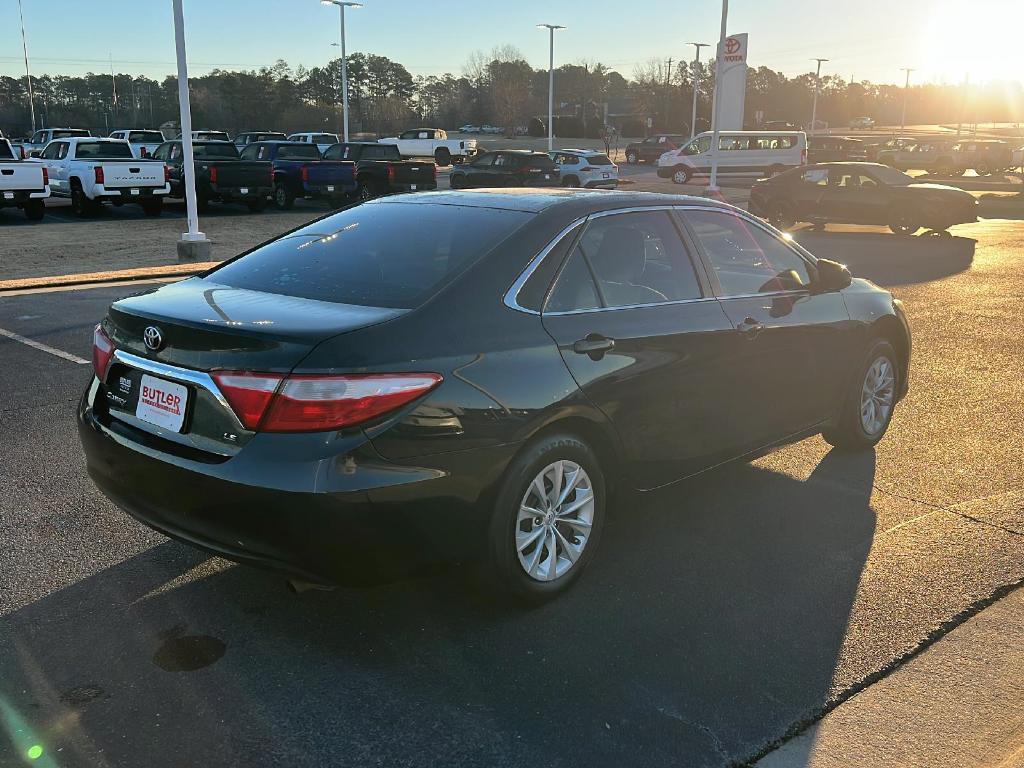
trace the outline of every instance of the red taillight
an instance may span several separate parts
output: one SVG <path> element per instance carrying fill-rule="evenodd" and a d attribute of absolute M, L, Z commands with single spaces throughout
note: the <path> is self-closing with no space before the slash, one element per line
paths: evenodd
<path fill-rule="evenodd" d="M 394 184 L 396 177 L 396 168 L 392 165 L 389 164 L 387 167 L 387 179 L 389 184 Z"/>
<path fill-rule="evenodd" d="M 99 185 L 104 184 L 104 170 L 102 166 L 96 166 L 94 169 L 95 179 L 95 183 Z"/>
<path fill-rule="evenodd" d="M 43 165 L 42 170 L 43 183 L 44 187 L 49 184 L 48 169 Z"/>
<path fill-rule="evenodd" d="M 237 372 L 221 372 L 213 375 L 215 380 L 246 429 L 268 432 L 309 432 L 334 430 L 357 425 L 381 416 L 409 403 L 427 393 L 442 381 L 442 376 L 433 373 L 348 375 L 344 376 L 298 375 L 289 377 L 273 374 Z"/>
<path fill-rule="evenodd" d="M 112 341 L 103 329 L 101 324 L 97 324 L 94 330 L 92 353 L 92 360 L 94 371 L 99 379 L 103 381 L 112 356 L 114 352 L 114 346 Z"/>
<path fill-rule="evenodd" d="M 590 166 L 586 166 L 581 169 L 582 172 L 589 172 L 594 171 L 597 169 L 595 168 Z"/>
<path fill-rule="evenodd" d="M 807 163 L 807 151 L 808 150 L 805 149 L 801 150 L 801 165 L 806 165 Z"/>
<path fill-rule="evenodd" d="M 301 168 L 301 180 L 305 183 L 309 181 L 309 170 L 308 166 L 304 165 Z"/>
<path fill-rule="evenodd" d="M 211 184 L 217 184 L 219 175 L 217 166 L 212 166 L 209 170 L 209 179 Z"/>
<path fill-rule="evenodd" d="M 164 165 L 164 175 L 165 183 L 171 182 L 171 170 L 168 165 Z"/>
<path fill-rule="evenodd" d="M 148 152 L 147 147 L 144 146 L 140 147 L 140 157 L 143 158 L 147 157 L 149 153 Z"/>

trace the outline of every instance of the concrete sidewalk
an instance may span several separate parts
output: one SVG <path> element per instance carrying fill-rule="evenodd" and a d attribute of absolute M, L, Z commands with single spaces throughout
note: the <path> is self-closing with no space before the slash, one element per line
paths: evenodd
<path fill-rule="evenodd" d="M 983 768 L 1021 768 L 1024 764 L 1024 588 L 1018 588 L 947 635 L 907 664 L 838 707 L 817 724 L 756 763 L 757 768 Z"/>

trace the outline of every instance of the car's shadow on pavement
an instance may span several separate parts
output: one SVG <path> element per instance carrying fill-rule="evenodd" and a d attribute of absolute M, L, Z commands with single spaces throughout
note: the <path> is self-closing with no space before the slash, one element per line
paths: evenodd
<path fill-rule="evenodd" d="M 875 470 L 874 453 L 851 455 L 832 451 L 804 482 L 748 464 L 731 465 L 671 488 L 619 500 L 592 568 L 568 595 L 534 610 L 509 608 L 478 585 L 465 565 L 414 580 L 370 589 L 289 595 L 278 577 L 225 563 L 170 541 L 0 618 L 0 727 L 0 765 L 16 765 L 31 745 L 40 744 L 59 766 L 305 765 L 722 766 L 748 757 L 826 703 L 877 520 L 869 503 Z"/>
<path fill-rule="evenodd" d="M 879 285 L 887 287 L 927 282 L 942 279 L 969 269 L 973 261 L 977 240 L 953 235 L 941 235 L 923 230 L 916 236 L 909 237 L 877 232 L 835 232 L 800 229 L 792 233 L 796 240 L 816 256 L 835 260 L 847 265 L 855 277 L 867 278 Z"/>

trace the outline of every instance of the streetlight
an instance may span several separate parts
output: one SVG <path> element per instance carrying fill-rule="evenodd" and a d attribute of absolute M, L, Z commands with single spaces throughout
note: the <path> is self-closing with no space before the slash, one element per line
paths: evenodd
<path fill-rule="evenodd" d="M 718 94 L 723 72 L 723 61 L 727 36 L 728 0 L 722 0 L 722 7 L 720 33 L 716 59 L 716 74 L 712 99 L 712 143 L 710 148 L 711 152 L 711 173 L 709 183 L 706 192 L 710 194 L 714 194 L 720 191 L 717 185 L 717 180 L 719 153 L 719 134 L 720 130 L 718 116 Z"/>
<path fill-rule="evenodd" d="M 548 111 L 548 150 L 553 151 L 553 72 L 553 57 L 554 35 L 555 30 L 567 29 L 564 25 L 538 24 L 537 28 L 545 28 L 549 30 L 550 39 L 549 54 L 549 88 Z"/>
<path fill-rule="evenodd" d="M 35 132 L 36 126 L 36 121 L 34 107 L 34 97 L 28 57 L 26 36 L 22 8 L 22 0 L 18 0 L 19 15 L 21 27 L 21 31 L 28 92 L 30 103 L 30 113 L 33 133 Z"/>
<path fill-rule="evenodd" d="M 830 60 L 826 58 L 816 58 L 811 60 L 817 61 L 817 68 L 816 72 L 814 90 L 812 110 L 812 118 L 809 132 L 813 132 L 815 130 L 817 102 L 820 83 L 820 76 L 821 64 Z"/>
<path fill-rule="evenodd" d="M 697 113 L 698 95 L 698 91 L 697 87 L 698 79 L 700 56 L 700 49 L 703 47 L 709 47 L 709 44 L 691 42 L 686 44 L 695 46 L 696 53 L 693 65 L 693 98 L 691 122 L 691 140 L 695 135 L 696 117 Z"/>
<path fill-rule="evenodd" d="M 346 48 L 345 25 L 345 7 L 357 8 L 362 7 L 362 3 L 345 0 L 321 0 L 321 4 L 327 6 L 334 5 L 339 7 L 340 15 L 340 42 L 342 66 L 343 127 L 343 141 L 349 142 L 349 109 Z"/>
<path fill-rule="evenodd" d="M 900 69 L 906 73 L 903 104 L 901 118 L 901 126 L 900 133 L 903 134 L 905 127 L 906 110 L 909 87 L 909 81 L 911 72 L 916 71 L 912 68 L 902 68 Z"/>
<path fill-rule="evenodd" d="M 192 127 L 187 69 L 182 0 L 172 0 L 175 32 L 179 105 L 188 229 L 177 243 L 178 261 L 200 261 L 208 259 L 212 248 L 210 241 L 199 230 L 195 181 L 195 171 L 192 138 Z"/>

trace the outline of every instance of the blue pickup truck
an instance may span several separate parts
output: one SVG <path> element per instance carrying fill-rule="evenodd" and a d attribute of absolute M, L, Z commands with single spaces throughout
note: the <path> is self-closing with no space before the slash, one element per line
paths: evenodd
<path fill-rule="evenodd" d="M 273 200 L 279 209 L 290 209 L 297 198 L 326 199 L 331 207 L 341 207 L 356 192 L 357 184 L 354 162 L 349 161 L 323 160 L 316 145 L 289 141 L 263 141 L 250 144 L 241 152 L 241 160 L 258 160 L 271 161 L 273 168 Z"/>

